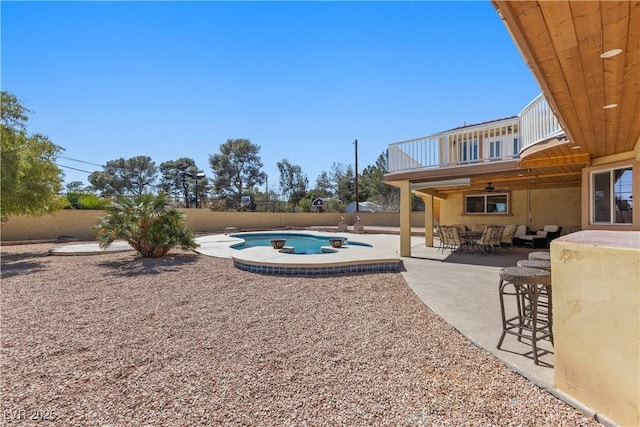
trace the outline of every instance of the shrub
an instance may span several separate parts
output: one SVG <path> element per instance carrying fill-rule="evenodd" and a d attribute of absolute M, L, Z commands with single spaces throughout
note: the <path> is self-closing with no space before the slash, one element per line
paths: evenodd
<path fill-rule="evenodd" d="M 312 202 L 310 199 L 304 198 L 299 201 L 299 205 L 302 210 L 302 212 L 310 212 L 311 210 Z"/>
<path fill-rule="evenodd" d="M 65 196 L 67 203 L 65 207 L 65 209 L 78 209 L 79 207 L 79 200 L 82 195 L 82 193 L 76 192 L 67 192 Z"/>
<path fill-rule="evenodd" d="M 95 194 L 75 191 L 69 192 L 64 196 L 66 200 L 64 209 L 75 209 L 98 210 L 103 210 L 109 205 L 110 201 Z"/>
<path fill-rule="evenodd" d="M 79 197 L 77 203 L 78 209 L 97 210 L 101 210 L 106 208 L 110 204 L 109 200 L 103 198 L 93 194 L 86 194 Z"/>
<path fill-rule="evenodd" d="M 184 214 L 179 210 L 170 205 L 170 200 L 163 192 L 157 195 L 145 194 L 131 198 L 120 196 L 109 204 L 96 229 L 101 248 L 106 248 L 117 239 L 124 239 L 139 253 L 144 257 L 158 258 L 163 256 L 172 248 L 178 247 L 185 250 L 192 250 L 198 247 L 194 237 L 194 233 L 186 228 Z"/>

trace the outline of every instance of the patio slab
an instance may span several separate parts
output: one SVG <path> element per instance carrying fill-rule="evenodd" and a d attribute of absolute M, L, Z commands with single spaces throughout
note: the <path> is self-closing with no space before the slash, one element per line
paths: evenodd
<path fill-rule="evenodd" d="M 103 253 L 113 253 L 135 251 L 126 241 L 114 241 L 109 247 L 104 249 L 100 247 L 98 242 L 93 243 L 73 244 L 67 244 L 55 247 L 49 250 L 50 255 L 66 256 L 93 255 Z"/>

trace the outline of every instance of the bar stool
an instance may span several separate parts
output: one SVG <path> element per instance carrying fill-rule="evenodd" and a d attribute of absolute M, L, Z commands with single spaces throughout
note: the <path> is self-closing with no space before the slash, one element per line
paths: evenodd
<path fill-rule="evenodd" d="M 533 252 L 529 253 L 528 258 L 530 260 L 537 260 L 550 261 L 550 252 L 540 251 L 536 251 L 538 252 Z"/>
<path fill-rule="evenodd" d="M 551 287 L 542 287 L 538 300 L 538 316 L 544 316 L 549 320 L 551 329 L 553 324 L 552 320 L 551 299 Z M 520 260 L 516 262 L 518 267 L 523 267 L 536 268 L 544 270 L 551 271 L 551 262 L 542 260 Z M 526 301 L 522 301 L 525 309 L 530 306 L 530 302 Z"/>
<path fill-rule="evenodd" d="M 551 285 L 551 271 L 526 267 L 508 267 L 500 270 L 499 294 L 501 310 L 502 326 L 502 332 L 496 348 L 500 349 L 506 334 L 516 335 L 520 339 L 530 340 L 531 344 L 534 363 L 538 365 L 538 341 L 548 339 L 553 345 L 551 310 L 550 300 L 546 315 L 539 315 L 539 300 L 542 291 Z M 514 296 L 517 304 L 517 314 L 510 318 L 506 318 L 505 305 L 505 298 L 509 296 Z M 506 290 L 509 285 L 513 285 L 513 292 Z"/>
<path fill-rule="evenodd" d="M 550 271 L 551 269 L 551 262 L 549 261 L 535 259 L 530 259 L 526 260 L 521 260 L 517 261 L 517 266 L 519 267 L 523 267 L 536 268 Z"/>

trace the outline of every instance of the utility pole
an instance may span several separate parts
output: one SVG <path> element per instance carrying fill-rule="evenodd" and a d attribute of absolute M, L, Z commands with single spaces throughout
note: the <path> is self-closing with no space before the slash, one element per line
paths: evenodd
<path fill-rule="evenodd" d="M 265 174 L 266 188 L 266 212 L 268 212 L 270 211 L 269 206 L 269 196 L 268 179 L 268 175 Z"/>
<path fill-rule="evenodd" d="M 355 194 L 356 212 L 359 212 L 359 197 L 358 176 L 358 141 L 356 138 L 354 142 L 355 148 Z"/>

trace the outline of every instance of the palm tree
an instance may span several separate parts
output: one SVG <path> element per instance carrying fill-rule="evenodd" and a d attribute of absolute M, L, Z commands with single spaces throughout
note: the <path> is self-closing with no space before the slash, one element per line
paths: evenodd
<path fill-rule="evenodd" d="M 156 195 L 146 193 L 132 198 L 118 196 L 107 209 L 96 228 L 101 248 L 106 248 L 117 239 L 125 240 L 144 257 L 156 258 L 164 256 L 171 248 L 178 247 L 185 250 L 192 250 L 199 246 L 195 241 L 194 233 L 186 228 L 184 214 L 179 210 L 170 206 L 169 199 L 164 192 Z"/>

